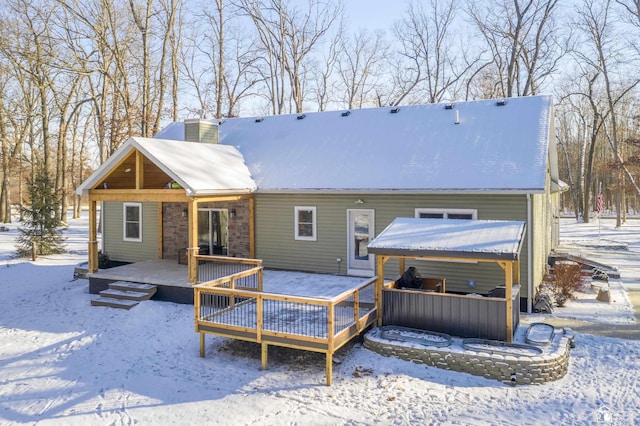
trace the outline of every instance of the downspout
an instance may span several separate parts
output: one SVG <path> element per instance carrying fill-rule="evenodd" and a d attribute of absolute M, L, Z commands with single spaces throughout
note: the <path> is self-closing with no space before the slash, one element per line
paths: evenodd
<path fill-rule="evenodd" d="M 532 225 L 532 205 L 531 194 L 527 192 L 527 247 L 528 251 L 527 268 L 527 279 L 528 283 L 527 290 L 527 313 L 532 314 L 533 286 L 532 255 L 533 257 L 532 248 L 533 244 Z"/>

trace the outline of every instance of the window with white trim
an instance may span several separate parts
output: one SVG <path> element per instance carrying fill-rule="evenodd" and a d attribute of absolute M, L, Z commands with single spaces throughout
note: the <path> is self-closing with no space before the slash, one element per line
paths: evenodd
<path fill-rule="evenodd" d="M 426 218 L 449 219 L 462 219 L 473 220 L 477 219 L 477 210 L 473 209 L 445 209 L 423 208 L 415 208 L 415 218 Z"/>
<path fill-rule="evenodd" d="M 312 241 L 316 241 L 317 237 L 316 232 L 317 227 L 316 226 L 317 219 L 316 218 L 316 206 L 295 206 L 295 240 Z"/>
<path fill-rule="evenodd" d="M 123 240 L 127 241 L 142 242 L 142 203 L 123 203 Z"/>

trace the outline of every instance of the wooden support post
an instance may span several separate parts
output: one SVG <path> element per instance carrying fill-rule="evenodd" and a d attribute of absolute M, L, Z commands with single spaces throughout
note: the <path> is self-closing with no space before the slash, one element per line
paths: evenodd
<path fill-rule="evenodd" d="M 512 342 L 513 338 L 513 301 L 512 296 L 513 274 L 513 263 L 513 261 L 505 262 L 505 287 L 506 309 L 506 324 L 507 342 Z"/>
<path fill-rule="evenodd" d="M 400 257 L 398 258 L 399 268 L 399 274 L 402 275 L 405 271 L 405 259 L 404 257 Z"/>
<path fill-rule="evenodd" d="M 188 255 L 188 282 L 192 284 L 197 284 L 198 280 L 198 264 L 196 256 L 199 254 L 198 237 L 198 222 L 197 217 L 198 207 L 198 203 L 197 199 L 192 199 L 188 204 L 188 238 L 189 242 Z"/>
<path fill-rule="evenodd" d="M 205 334 L 204 332 L 200 332 L 200 357 L 204 358 L 205 356 Z"/>
<path fill-rule="evenodd" d="M 268 359 L 268 344 L 264 342 L 262 342 L 261 347 L 261 366 L 262 370 L 266 370 L 267 369 Z"/>
<path fill-rule="evenodd" d="M 98 256 L 97 226 L 97 202 L 93 199 L 89 199 L 89 222 L 88 261 L 88 272 L 93 273 L 97 272 L 99 267 Z"/>
<path fill-rule="evenodd" d="M 375 287 L 375 303 L 377 310 L 377 325 L 380 326 L 382 325 L 382 290 L 384 282 L 384 265 L 388 259 L 386 256 L 377 255 L 377 260 L 376 264 L 377 272 L 377 277 Z"/>
<path fill-rule="evenodd" d="M 332 383 L 332 360 L 333 356 L 332 352 L 327 352 L 326 355 L 326 385 L 331 387 Z"/>

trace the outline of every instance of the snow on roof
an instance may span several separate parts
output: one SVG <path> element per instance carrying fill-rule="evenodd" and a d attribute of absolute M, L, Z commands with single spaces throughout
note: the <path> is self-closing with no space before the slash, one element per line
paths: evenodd
<path fill-rule="evenodd" d="M 389 108 L 357 109 L 344 116 L 342 111 L 307 113 L 300 119 L 300 115 L 285 115 L 256 118 L 227 119 L 219 128 L 221 144 L 236 146 L 242 154 L 260 190 L 393 190 L 480 191 L 493 190 L 544 191 L 549 153 L 549 133 L 552 102 L 548 96 L 506 99 L 506 105 L 498 106 L 496 101 L 490 100 L 456 103 L 451 110 L 440 104 L 400 107 L 396 114 Z"/>
<path fill-rule="evenodd" d="M 249 193 L 255 191 L 256 186 L 241 155 L 235 147 L 216 144 L 210 144 L 134 137 L 129 139 L 101 166 L 78 188 L 77 193 L 85 193 L 95 185 L 111 171 L 112 167 L 129 154 L 133 149 L 137 149 L 145 156 L 185 189 L 188 195 L 209 195 L 225 193 Z"/>
<path fill-rule="evenodd" d="M 455 103 L 449 110 L 443 103 L 400 107 L 395 114 L 391 108 L 379 108 L 338 111 L 246 118 L 225 119 L 219 127 L 220 143 L 238 147 L 260 191 L 345 190 L 466 191 L 497 191 L 544 192 L 548 163 L 552 174 L 557 168 L 552 159 L 549 165 L 550 126 L 552 102 L 549 96 L 510 98 L 501 106 L 494 100 Z M 183 140 L 184 123 L 173 123 L 156 137 Z"/>
<path fill-rule="evenodd" d="M 455 257 L 460 258 L 518 260 L 520 250 L 525 231 L 525 221 L 459 220 L 455 219 L 397 218 L 368 245 L 369 252 L 376 254 L 417 256 Z"/>

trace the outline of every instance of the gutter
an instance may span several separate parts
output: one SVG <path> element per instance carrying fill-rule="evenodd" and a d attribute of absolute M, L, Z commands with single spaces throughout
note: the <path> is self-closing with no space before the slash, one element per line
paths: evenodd
<path fill-rule="evenodd" d="M 527 278 L 528 282 L 527 297 L 527 313 L 532 314 L 533 286 L 532 255 L 533 257 L 532 248 L 533 243 L 532 224 L 531 220 L 532 216 L 532 207 L 531 194 L 527 192 L 527 246 L 528 250 L 527 269 Z"/>
<path fill-rule="evenodd" d="M 462 194 L 473 195 L 519 195 L 542 194 L 546 193 L 544 189 L 493 189 L 489 190 L 463 189 L 433 189 L 429 190 L 419 189 L 319 189 L 311 188 L 289 189 L 262 189 L 258 186 L 255 192 L 257 194 L 285 194 L 289 195 L 302 194 L 307 195 L 311 194 L 328 195 L 388 195 L 392 194 L 403 195 L 423 195 L 427 194 L 448 195 L 458 195 Z"/>

